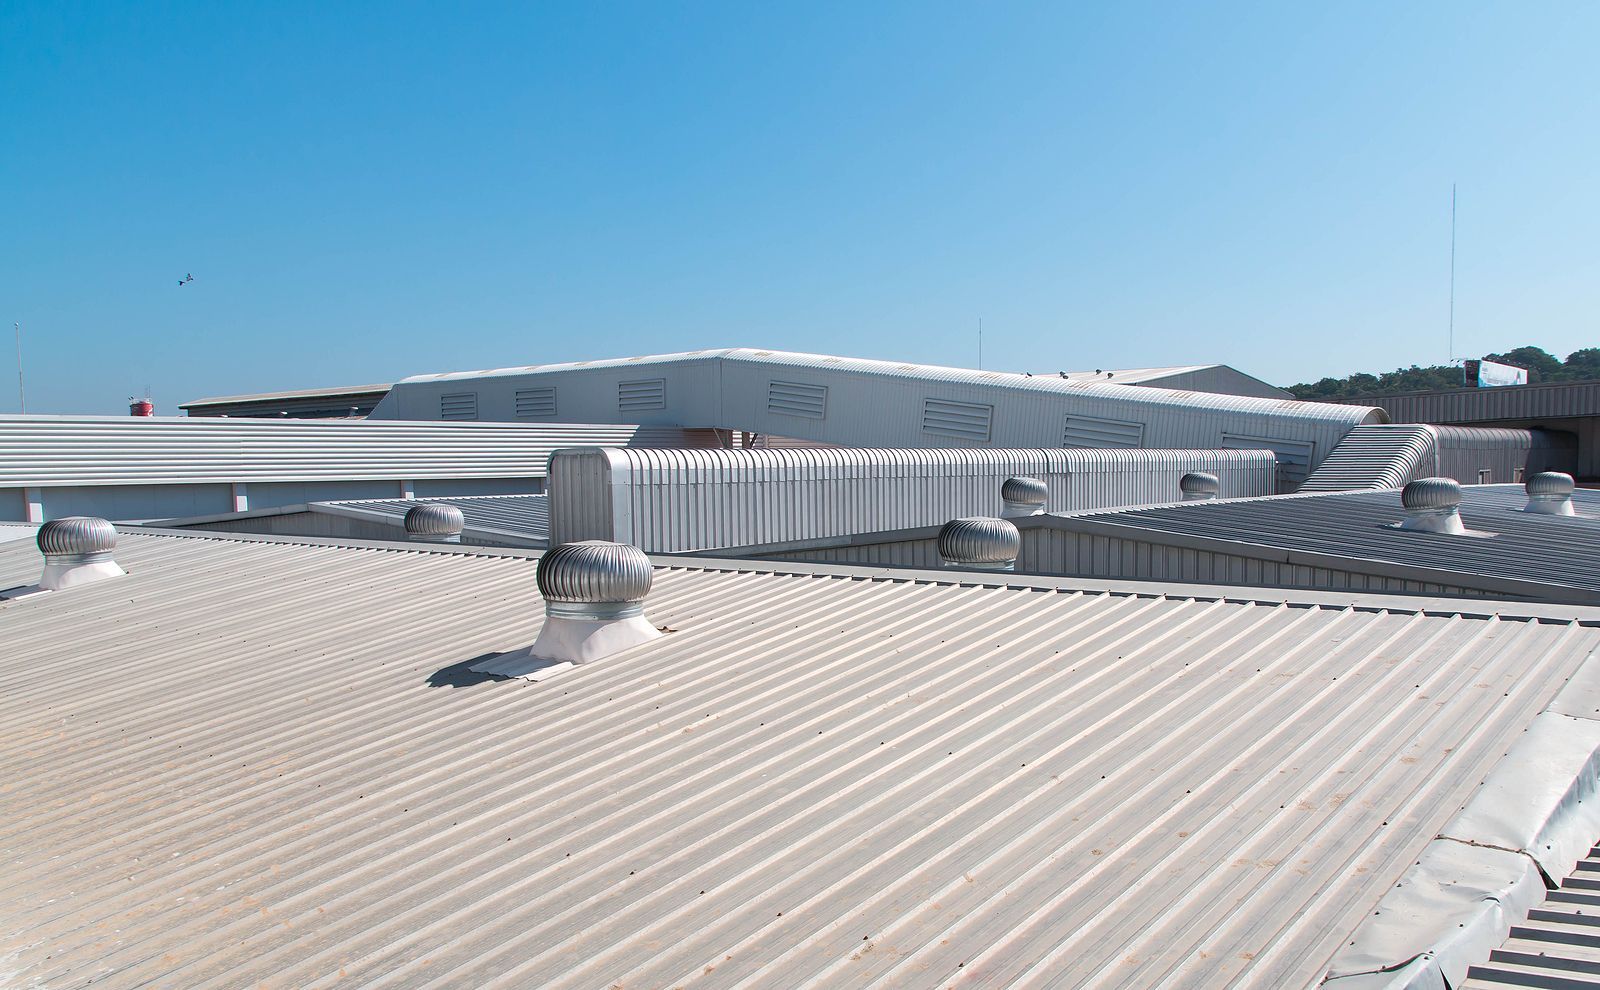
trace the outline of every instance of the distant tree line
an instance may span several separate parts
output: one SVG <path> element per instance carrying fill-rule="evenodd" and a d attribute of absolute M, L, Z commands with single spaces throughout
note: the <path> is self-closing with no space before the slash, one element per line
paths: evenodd
<path fill-rule="evenodd" d="M 1425 367 L 1413 365 L 1380 374 L 1357 373 L 1344 378 L 1327 377 L 1313 383 L 1303 383 L 1286 386 L 1297 398 L 1310 399 L 1357 397 L 1384 393 L 1459 388 L 1465 385 L 1461 365 L 1438 365 Z M 1528 369 L 1530 383 L 1600 379 L 1600 346 L 1573 351 L 1563 362 L 1540 347 L 1524 346 L 1502 353 L 1483 355 L 1486 360 Z"/>

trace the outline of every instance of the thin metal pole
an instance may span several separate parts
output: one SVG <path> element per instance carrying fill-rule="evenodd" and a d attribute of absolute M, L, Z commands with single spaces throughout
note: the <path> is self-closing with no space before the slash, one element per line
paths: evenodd
<path fill-rule="evenodd" d="M 1454 297 L 1456 250 L 1456 184 L 1452 183 L 1451 215 L 1451 244 L 1450 267 L 1450 283 L 1448 356 L 1450 361 L 1454 362 L 1453 329 Z"/>
<path fill-rule="evenodd" d="M 978 321 L 978 370 L 983 370 L 983 342 L 982 321 L 981 316 Z"/>
<path fill-rule="evenodd" d="M 19 404 L 21 413 L 26 414 L 21 342 L 20 337 L 20 322 L 14 322 L 14 329 L 16 340 L 17 361 L 19 389 Z"/>

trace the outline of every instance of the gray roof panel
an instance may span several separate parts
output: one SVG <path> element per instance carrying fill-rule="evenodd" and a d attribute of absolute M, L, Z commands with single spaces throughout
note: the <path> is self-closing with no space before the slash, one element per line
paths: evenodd
<path fill-rule="evenodd" d="M 125 533 L 117 551 L 128 577 L 0 605 L 1 831 L 5 873 L 0 957 L 19 983 L 202 987 L 372 985 L 501 987 L 891 985 L 1314 986 L 1338 946 L 1600 640 L 1600 610 L 1543 608 L 1544 622 L 1458 612 L 1460 602 L 1396 599 L 1384 607 L 1318 594 L 1139 595 L 1019 577 L 661 562 L 646 613 L 674 631 L 652 644 L 536 684 L 466 675 L 468 662 L 532 643 L 542 621 L 531 556 L 525 552 Z M 0 544 L 0 580 L 32 577 L 39 558 L 25 543 Z"/>
<path fill-rule="evenodd" d="M 1362 561 L 1390 562 L 1450 572 L 1454 585 L 1469 576 L 1519 579 L 1600 592 L 1600 491 L 1578 489 L 1573 496 L 1578 517 L 1531 515 L 1521 511 L 1528 499 L 1521 485 L 1463 486 L 1462 519 L 1472 535 L 1460 536 L 1397 530 L 1390 525 L 1404 516 L 1396 490 L 1360 491 L 1298 496 L 1222 500 L 1124 510 L 1069 514 L 1068 518 L 1102 523 L 1105 531 L 1126 531 L 1127 538 L 1159 540 L 1166 535 L 1319 553 Z"/>

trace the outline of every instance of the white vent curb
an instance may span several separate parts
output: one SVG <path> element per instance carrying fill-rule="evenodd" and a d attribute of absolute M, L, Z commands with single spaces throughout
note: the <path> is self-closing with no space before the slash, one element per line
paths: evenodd
<path fill-rule="evenodd" d="M 1511 931 L 1577 863 L 1600 834 L 1600 686 L 1600 658 L 1591 655 L 1549 707 L 1535 718 L 1523 736 L 1494 768 L 1458 816 L 1441 832 L 1333 959 L 1323 985 L 1346 990 L 1446 990 L 1463 982 L 1470 966 L 1485 961 Z"/>

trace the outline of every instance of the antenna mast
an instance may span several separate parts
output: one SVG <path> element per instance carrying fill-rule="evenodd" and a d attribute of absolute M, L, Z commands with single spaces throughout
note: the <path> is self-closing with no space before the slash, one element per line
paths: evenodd
<path fill-rule="evenodd" d="M 981 316 L 978 320 L 978 370 L 983 370 L 983 344 L 982 321 Z"/>
<path fill-rule="evenodd" d="M 23 376 L 22 353 L 20 338 L 20 322 L 14 322 L 14 329 L 16 340 L 17 361 L 19 389 L 19 405 L 21 413 L 26 414 Z"/>
<path fill-rule="evenodd" d="M 1448 337 L 1448 357 L 1450 362 L 1454 362 L 1453 327 L 1455 272 L 1456 248 L 1456 184 L 1452 183 L 1451 212 L 1451 239 L 1450 272 L 1449 322 Z"/>

